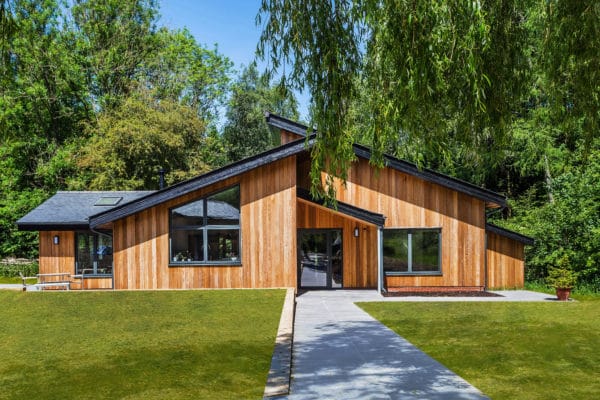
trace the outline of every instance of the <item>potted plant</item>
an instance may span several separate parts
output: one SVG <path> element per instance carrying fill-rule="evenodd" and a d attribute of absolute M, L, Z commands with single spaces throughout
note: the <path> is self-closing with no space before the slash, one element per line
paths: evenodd
<path fill-rule="evenodd" d="M 558 300 L 561 301 L 566 301 L 569 299 L 572 288 L 574 287 L 577 281 L 578 274 L 570 269 L 570 261 L 567 255 L 565 255 L 558 261 L 558 267 L 552 268 L 549 271 L 547 282 L 555 288 Z"/>

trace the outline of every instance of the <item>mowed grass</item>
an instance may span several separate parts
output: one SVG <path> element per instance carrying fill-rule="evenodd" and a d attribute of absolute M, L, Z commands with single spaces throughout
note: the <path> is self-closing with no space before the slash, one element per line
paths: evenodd
<path fill-rule="evenodd" d="M 58 292 L 30 292 L 0 291 L 0 399 L 241 399 L 262 398 L 285 294 L 284 290 L 219 290 L 214 291 Z"/>
<path fill-rule="evenodd" d="M 564 303 L 408 303 L 361 303 L 360 307 L 428 354 L 461 376 L 493 399 L 589 399 L 598 398 L 600 391 L 600 299 Z"/>

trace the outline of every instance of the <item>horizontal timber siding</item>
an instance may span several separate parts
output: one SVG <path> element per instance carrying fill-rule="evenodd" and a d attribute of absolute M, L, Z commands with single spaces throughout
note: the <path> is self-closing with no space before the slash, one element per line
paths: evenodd
<path fill-rule="evenodd" d="M 517 241 L 488 231 L 487 246 L 487 264 L 488 272 L 487 276 L 488 282 L 487 286 L 492 289 L 497 288 L 524 288 L 524 245 Z"/>
<path fill-rule="evenodd" d="M 154 289 L 227 288 L 296 287 L 296 159 L 292 156 L 248 172 L 240 176 L 228 179 L 114 222 L 113 229 L 115 289 Z M 220 266 L 185 266 L 169 267 L 169 209 L 231 186 L 240 184 L 242 265 Z"/>
<path fill-rule="evenodd" d="M 377 288 L 377 227 L 349 218 L 325 208 L 302 200 L 298 200 L 297 209 L 297 218 L 298 228 L 311 229 L 341 229 L 343 233 L 343 288 Z M 359 237 L 354 237 L 354 230 L 359 227 Z"/>

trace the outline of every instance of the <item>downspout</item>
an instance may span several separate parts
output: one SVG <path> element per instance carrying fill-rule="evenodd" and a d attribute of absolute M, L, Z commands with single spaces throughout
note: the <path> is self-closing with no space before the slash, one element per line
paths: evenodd
<path fill-rule="evenodd" d="M 384 280 L 383 263 L 383 226 L 379 226 L 378 229 L 377 239 L 378 253 L 378 292 L 381 296 L 386 291 L 383 280 Z"/>
<path fill-rule="evenodd" d="M 487 254 L 488 248 L 488 236 L 487 232 L 484 232 L 484 244 L 485 242 L 484 253 L 484 291 L 487 291 L 488 285 L 488 252 Z"/>

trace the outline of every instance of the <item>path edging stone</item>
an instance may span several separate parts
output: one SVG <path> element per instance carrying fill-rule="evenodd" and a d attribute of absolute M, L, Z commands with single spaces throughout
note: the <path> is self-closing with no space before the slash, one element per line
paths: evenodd
<path fill-rule="evenodd" d="M 295 301 L 295 288 L 288 288 L 286 294 L 279 325 L 270 367 L 264 392 L 264 398 L 285 395 L 289 393 L 290 388 L 291 366 Z"/>

